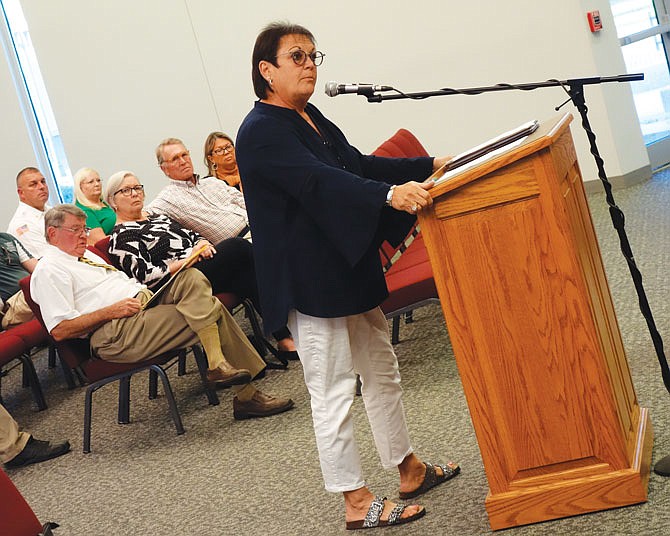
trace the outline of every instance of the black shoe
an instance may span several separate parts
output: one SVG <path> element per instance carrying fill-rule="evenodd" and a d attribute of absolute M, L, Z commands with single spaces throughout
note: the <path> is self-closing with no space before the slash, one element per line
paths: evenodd
<path fill-rule="evenodd" d="M 299 356 L 297 351 L 278 350 L 278 356 L 277 356 L 280 360 L 284 362 L 287 361 L 295 361 L 299 360 Z"/>
<path fill-rule="evenodd" d="M 26 445 L 21 453 L 11 460 L 5 463 L 5 467 L 13 468 L 22 467 L 28 465 L 45 461 L 63 455 L 70 451 L 70 443 L 66 441 L 52 445 L 47 441 L 43 441 L 35 439 L 31 436 Z"/>

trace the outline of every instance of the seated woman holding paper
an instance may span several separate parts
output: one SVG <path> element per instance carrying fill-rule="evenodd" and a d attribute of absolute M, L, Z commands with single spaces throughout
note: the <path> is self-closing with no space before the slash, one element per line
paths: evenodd
<path fill-rule="evenodd" d="M 257 311 L 262 314 L 260 310 L 255 268 L 251 243 L 239 237 L 223 240 L 215 246 L 195 232 L 185 228 L 165 215 L 149 215 L 144 210 L 144 188 L 132 171 L 119 171 L 108 179 L 106 202 L 116 211 L 117 224 L 112 231 L 108 251 L 113 262 L 127 274 L 155 291 L 168 281 L 170 277 L 185 265 L 194 267 L 201 271 L 211 283 L 213 294 L 228 292 L 233 293 L 243 299 L 250 299 Z M 272 334 L 280 344 L 290 338 L 290 334 L 286 328 Z"/>
<path fill-rule="evenodd" d="M 192 252 L 203 249 L 193 267 L 198 268 L 210 281 L 213 293 L 230 292 L 253 299 L 255 281 L 251 243 L 241 238 L 227 239 L 214 246 L 196 232 L 186 229 L 165 215 L 148 215 L 144 210 L 144 190 L 137 177 L 131 171 L 121 171 L 111 176 L 108 182 L 107 202 L 116 212 L 117 224 L 112 231 L 109 246 L 109 253 L 114 263 L 130 276 L 145 284 L 152 290 L 156 290 L 187 262 Z"/>

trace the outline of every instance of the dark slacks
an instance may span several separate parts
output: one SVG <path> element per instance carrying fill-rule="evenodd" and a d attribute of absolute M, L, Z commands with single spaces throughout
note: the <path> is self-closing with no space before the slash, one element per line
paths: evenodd
<path fill-rule="evenodd" d="M 219 242 L 215 247 L 217 252 L 212 258 L 199 261 L 193 266 L 203 273 L 210 282 L 213 294 L 228 292 L 236 294 L 241 298 L 250 300 L 258 312 L 262 316 L 254 261 L 252 243 L 242 238 L 231 238 Z M 286 327 L 273 333 L 273 337 L 278 340 L 290 337 L 290 333 Z"/>

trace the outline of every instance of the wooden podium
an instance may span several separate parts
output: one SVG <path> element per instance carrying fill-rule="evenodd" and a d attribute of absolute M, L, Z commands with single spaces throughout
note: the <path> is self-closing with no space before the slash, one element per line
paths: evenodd
<path fill-rule="evenodd" d="M 653 436 L 648 410 L 638 406 L 584 190 L 569 126 L 573 116 L 565 115 L 546 122 L 521 144 L 487 161 L 441 181 L 431 190 L 434 202 L 419 218 L 489 484 L 486 507 L 493 530 L 622 506 L 646 501 Z"/>

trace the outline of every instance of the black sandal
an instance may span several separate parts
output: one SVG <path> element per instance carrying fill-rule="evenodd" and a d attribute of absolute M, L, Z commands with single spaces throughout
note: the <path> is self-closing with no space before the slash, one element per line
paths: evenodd
<path fill-rule="evenodd" d="M 424 493 L 436 486 L 456 476 L 460 473 L 460 468 L 457 464 L 450 462 L 445 465 L 438 464 L 434 465 L 424 461 L 426 468 L 424 479 L 420 486 L 415 490 L 408 492 L 399 492 L 399 498 L 404 500 L 413 498 Z M 439 467 L 442 471 L 443 475 L 438 475 L 434 467 Z"/>
<path fill-rule="evenodd" d="M 381 520 L 381 516 L 383 512 L 386 497 L 375 496 L 366 515 L 365 519 L 353 521 L 346 521 L 346 530 L 354 530 L 399 525 L 414 521 L 424 516 L 426 512 L 424 506 L 415 514 L 404 518 L 400 517 L 408 505 L 401 504 L 397 504 L 391 511 L 387 520 Z"/>

